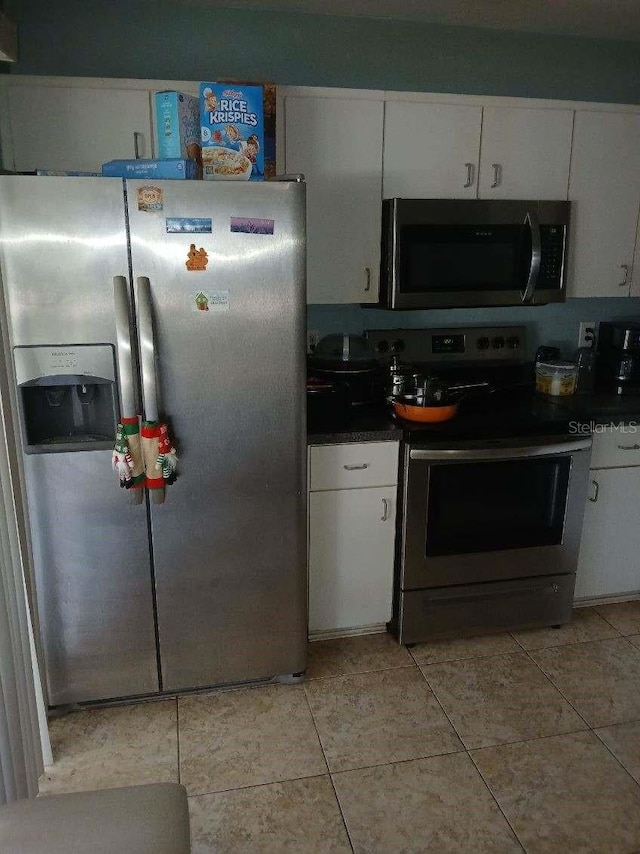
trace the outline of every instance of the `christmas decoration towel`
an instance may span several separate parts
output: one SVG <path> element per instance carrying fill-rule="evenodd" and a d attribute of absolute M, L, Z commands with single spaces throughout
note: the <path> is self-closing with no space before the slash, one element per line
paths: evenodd
<path fill-rule="evenodd" d="M 138 489 L 143 487 L 145 483 L 145 471 L 140 438 L 139 421 L 137 417 L 129 417 L 121 420 L 117 428 L 115 445 L 112 457 L 113 470 L 119 475 L 120 487 Z"/>
<path fill-rule="evenodd" d="M 162 501 L 162 496 L 165 484 L 170 484 L 174 482 L 176 475 L 177 458 L 175 449 L 169 437 L 167 425 L 158 421 L 143 421 L 141 431 L 142 451 L 146 476 L 145 485 L 150 490 L 154 500 Z"/>

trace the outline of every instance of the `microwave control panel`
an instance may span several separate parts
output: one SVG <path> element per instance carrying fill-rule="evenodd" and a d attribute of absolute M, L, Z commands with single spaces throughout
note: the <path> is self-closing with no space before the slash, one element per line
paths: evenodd
<path fill-rule="evenodd" d="M 546 225 L 540 224 L 541 258 L 539 278 L 539 284 L 543 287 L 559 283 L 562 279 L 564 260 L 565 238 L 566 227 L 562 225 Z"/>

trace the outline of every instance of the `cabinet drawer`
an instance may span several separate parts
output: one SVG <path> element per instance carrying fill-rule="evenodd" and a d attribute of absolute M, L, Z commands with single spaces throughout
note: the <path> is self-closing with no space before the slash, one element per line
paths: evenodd
<path fill-rule="evenodd" d="M 628 424 L 625 431 L 621 430 L 612 430 L 602 433 L 594 434 L 591 460 L 590 465 L 591 469 L 618 467 L 640 466 L 640 426 L 634 428 L 633 424 Z"/>
<path fill-rule="evenodd" d="M 398 466 L 398 442 L 369 442 L 337 445 L 315 446 L 310 447 L 310 470 L 309 485 L 310 491 L 316 491 L 392 485 L 397 484 Z"/>

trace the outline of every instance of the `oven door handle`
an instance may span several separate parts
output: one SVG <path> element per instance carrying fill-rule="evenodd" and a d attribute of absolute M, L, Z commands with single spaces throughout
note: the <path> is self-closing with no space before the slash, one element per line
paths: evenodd
<path fill-rule="evenodd" d="M 592 443 L 590 438 L 570 442 L 514 447 L 439 449 L 424 450 L 420 449 L 411 449 L 409 454 L 410 460 L 420 460 L 433 462 L 448 461 L 452 462 L 465 461 L 505 461 L 523 459 L 534 457 L 556 455 L 564 455 L 589 449 Z"/>
<path fill-rule="evenodd" d="M 528 225 L 531 231 L 531 258 L 527 281 L 524 289 L 521 293 L 522 302 L 526 304 L 532 301 L 539 274 L 541 262 L 541 235 L 540 224 L 536 213 L 530 210 L 526 215 L 524 223 L 525 228 Z"/>

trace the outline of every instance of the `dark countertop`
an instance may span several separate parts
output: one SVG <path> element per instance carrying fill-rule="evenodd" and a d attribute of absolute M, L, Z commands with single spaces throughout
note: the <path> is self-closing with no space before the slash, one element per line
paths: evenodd
<path fill-rule="evenodd" d="M 393 417 L 388 406 L 383 403 L 354 407 L 341 416 L 329 416 L 311 421 L 308 426 L 308 444 L 315 445 L 375 441 L 399 441 L 412 432 L 414 438 L 418 432 L 420 441 L 439 444 L 450 439 L 480 439 L 484 437 L 571 434 L 583 435 L 592 431 L 594 426 L 610 422 L 640 421 L 640 396 L 622 396 L 599 393 L 551 399 L 534 393 L 529 387 L 516 393 L 489 395 L 475 400 L 462 402 L 458 413 L 453 420 L 439 424 L 413 425 Z"/>

